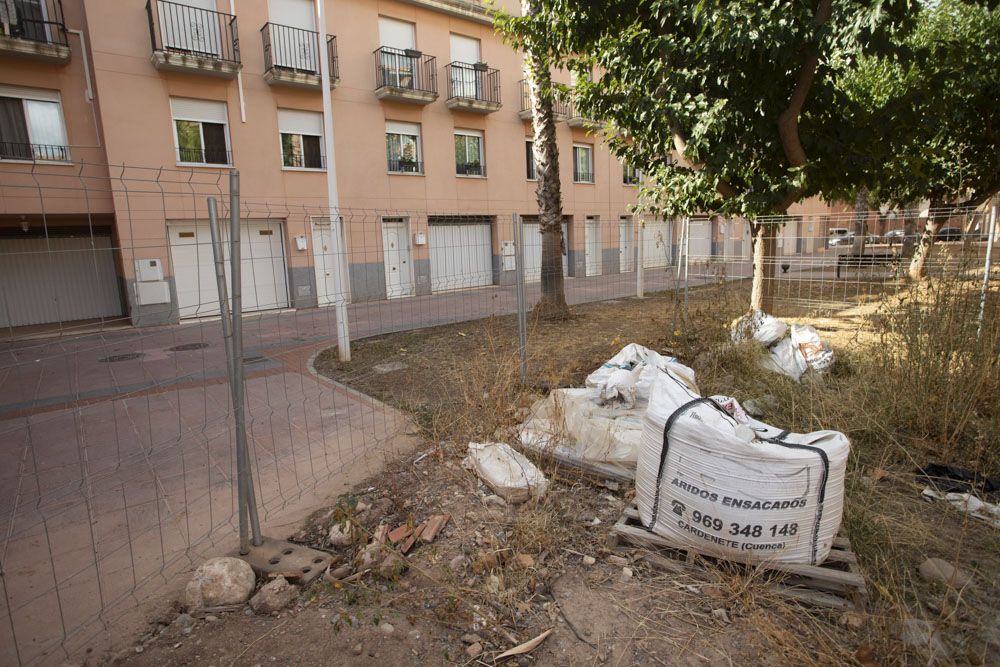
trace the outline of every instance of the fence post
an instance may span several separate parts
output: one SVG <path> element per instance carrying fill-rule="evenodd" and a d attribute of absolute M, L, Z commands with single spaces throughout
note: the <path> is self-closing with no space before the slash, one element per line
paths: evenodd
<path fill-rule="evenodd" d="M 638 239 L 637 243 L 638 249 L 637 255 L 638 255 L 636 271 L 636 294 L 637 298 L 644 298 L 644 259 L 645 255 L 644 248 L 644 237 L 645 219 L 643 215 L 638 222 L 637 228 L 638 232 Z"/>
<path fill-rule="evenodd" d="M 689 307 L 688 296 L 689 276 L 690 254 L 690 216 L 684 218 L 684 318 L 685 328 L 689 327 Z"/>
<path fill-rule="evenodd" d="M 236 434 L 238 484 L 246 503 L 240 507 L 240 513 L 247 512 L 254 546 L 260 546 L 262 542 L 251 473 L 246 433 L 242 327 L 241 244 L 239 172 L 235 169 L 230 172 L 230 246 L 232 309 L 233 371 L 231 380 L 234 384 L 234 411 Z"/>
<path fill-rule="evenodd" d="M 211 238 L 218 297 L 226 358 L 227 370 L 234 409 L 240 398 L 236 392 L 235 373 L 235 363 L 233 352 L 232 322 L 230 315 L 228 292 L 225 279 L 224 256 L 221 236 L 218 224 L 217 200 L 213 197 L 208 197 L 209 227 Z M 242 510 L 246 504 L 244 484 L 239 480 L 237 487 L 238 493 L 240 554 L 247 554 L 250 548 L 249 535 L 246 513 Z"/>
<path fill-rule="evenodd" d="M 524 273 L 523 232 L 520 217 L 517 213 L 512 213 L 513 234 L 515 246 L 517 318 L 518 336 L 518 346 L 520 365 L 520 378 L 523 385 L 527 380 L 526 339 L 526 307 L 524 289 L 525 278 Z"/>
<path fill-rule="evenodd" d="M 985 261 L 985 265 L 977 330 L 977 341 L 981 338 L 982 329 L 984 320 L 986 303 L 992 263 L 992 251 L 994 243 L 996 240 L 996 228 L 998 207 L 994 205 L 991 210 L 989 229 L 987 240 L 987 248 Z"/>

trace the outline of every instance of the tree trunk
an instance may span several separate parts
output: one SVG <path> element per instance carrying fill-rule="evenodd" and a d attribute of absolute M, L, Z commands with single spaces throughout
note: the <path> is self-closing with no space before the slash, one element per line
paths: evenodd
<path fill-rule="evenodd" d="M 565 319 L 570 313 L 565 299 L 562 258 L 565 251 L 565 241 L 562 236 L 562 214 L 558 154 L 555 124 L 553 116 L 553 92 L 548 60 L 545 55 L 529 51 L 525 57 L 527 76 L 532 112 L 533 136 L 533 153 L 538 181 L 536 191 L 542 240 L 541 285 L 541 299 L 534 309 L 537 316 L 547 319 Z M 522 15 L 534 14 L 537 9 L 535 0 L 522 0 Z"/>
<path fill-rule="evenodd" d="M 942 203 L 931 201 L 927 217 L 921 237 L 914 251 L 909 267 L 908 275 L 910 280 L 919 281 L 926 278 L 926 262 L 931 252 L 932 247 L 938 233 L 947 217 L 935 215 L 935 209 L 941 209 Z"/>
<path fill-rule="evenodd" d="M 904 258 L 912 258 L 914 251 L 915 244 L 914 242 L 915 222 L 913 218 L 908 215 L 904 219 L 903 228 L 904 232 L 901 251 L 901 256 Z"/>
<path fill-rule="evenodd" d="M 856 192 L 855 205 L 854 231 L 855 235 L 850 253 L 858 255 L 863 254 L 866 241 L 866 222 L 868 215 L 868 190 L 863 187 Z"/>
<path fill-rule="evenodd" d="M 753 270 L 751 300 L 750 306 L 752 311 L 762 311 L 768 313 L 773 313 L 773 300 L 775 273 L 776 251 L 776 239 L 775 235 L 776 225 L 751 222 L 751 237 L 753 249 Z"/>

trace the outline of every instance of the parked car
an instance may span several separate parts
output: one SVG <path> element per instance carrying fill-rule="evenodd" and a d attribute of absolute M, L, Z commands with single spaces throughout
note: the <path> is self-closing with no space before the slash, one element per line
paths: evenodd
<path fill-rule="evenodd" d="M 842 246 L 848 246 L 853 244 L 855 236 L 854 232 L 848 232 L 844 235 L 832 236 L 828 239 L 828 243 L 829 247 Z"/>
<path fill-rule="evenodd" d="M 906 235 L 906 230 L 901 228 L 888 231 L 884 236 L 885 240 L 890 243 L 897 240 L 901 241 Z"/>
<path fill-rule="evenodd" d="M 938 241 L 961 241 L 963 236 L 962 229 L 958 227 L 945 227 L 939 230 L 936 237 Z"/>

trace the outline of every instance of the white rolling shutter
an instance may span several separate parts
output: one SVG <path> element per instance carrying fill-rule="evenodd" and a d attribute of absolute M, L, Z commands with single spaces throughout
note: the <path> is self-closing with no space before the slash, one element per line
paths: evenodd
<path fill-rule="evenodd" d="M 294 134 L 314 135 L 323 136 L 323 117 L 321 113 L 308 111 L 285 109 L 279 109 L 278 114 L 279 126 L 280 132 Z"/>
<path fill-rule="evenodd" d="M 202 100 L 187 98 L 170 98 L 172 117 L 178 119 L 226 124 L 228 115 L 226 103 L 220 101 Z"/>

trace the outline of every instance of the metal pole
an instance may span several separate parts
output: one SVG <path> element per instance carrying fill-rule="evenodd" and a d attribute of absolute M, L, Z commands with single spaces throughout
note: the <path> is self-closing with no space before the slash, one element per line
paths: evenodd
<path fill-rule="evenodd" d="M 225 278 L 223 245 L 218 225 L 217 200 L 213 197 L 208 197 L 209 224 L 222 327 L 226 357 L 227 369 L 231 392 L 231 399 L 235 410 L 240 401 L 236 392 L 235 363 L 233 352 L 233 339 L 227 288 Z M 237 485 L 238 493 L 240 553 L 245 554 L 249 552 L 250 547 L 247 518 L 244 510 L 246 506 L 245 489 L 241 475 Z M 237 458 L 238 471 L 240 468 L 240 458 L 238 453 Z"/>
<path fill-rule="evenodd" d="M 644 234 L 645 220 L 643 218 L 638 221 L 638 261 L 636 269 L 636 294 L 637 298 L 644 298 Z"/>
<path fill-rule="evenodd" d="M 977 336 L 977 340 L 981 338 L 982 329 L 984 320 L 987 295 L 992 265 L 992 251 L 994 243 L 996 240 L 996 228 L 998 207 L 994 205 L 991 210 L 989 230 L 987 241 L 987 247 L 979 315 L 978 319 Z"/>
<path fill-rule="evenodd" d="M 688 288 L 689 284 L 689 262 L 690 240 L 690 217 L 685 217 L 684 224 L 684 234 L 685 238 L 684 243 L 684 315 L 685 327 L 689 326 Z"/>
<path fill-rule="evenodd" d="M 342 230 L 343 223 L 339 207 L 339 194 L 337 185 L 332 100 L 330 89 L 330 66 L 328 48 L 326 40 L 324 0 L 316 0 L 316 11 L 322 99 L 324 126 L 324 142 L 327 159 L 326 170 L 327 195 L 331 229 L 331 244 L 337 267 L 333 274 L 334 280 L 334 305 L 338 358 L 344 362 L 350 361 L 351 357 L 345 278 L 348 274 L 346 267 L 346 250 L 342 244 L 344 237 Z"/>
<path fill-rule="evenodd" d="M 250 466 L 246 435 L 242 327 L 241 247 L 240 242 L 241 228 L 239 214 L 240 203 L 239 180 L 239 171 L 234 169 L 230 173 L 230 244 L 232 312 L 233 358 L 235 386 L 233 390 L 236 395 L 234 402 L 237 448 L 238 484 L 243 487 L 246 504 L 240 511 L 246 511 L 249 519 L 253 546 L 260 546 L 262 542 Z"/>
<path fill-rule="evenodd" d="M 520 217 L 517 213 L 513 213 L 512 218 L 514 240 L 515 246 L 517 317 L 519 354 L 520 364 L 520 378 L 523 385 L 527 380 L 526 339 L 527 335 L 526 328 L 526 306 L 524 290 L 524 282 L 523 230 Z"/>

